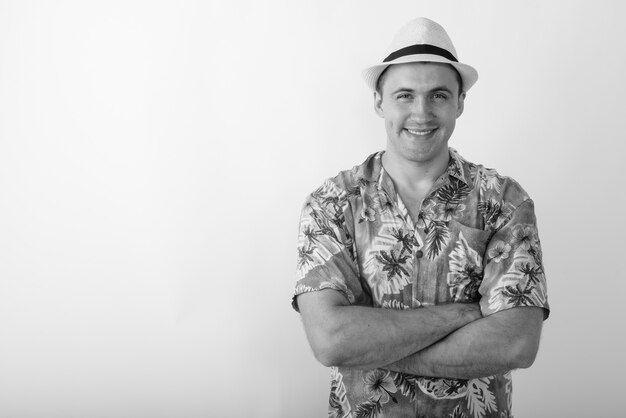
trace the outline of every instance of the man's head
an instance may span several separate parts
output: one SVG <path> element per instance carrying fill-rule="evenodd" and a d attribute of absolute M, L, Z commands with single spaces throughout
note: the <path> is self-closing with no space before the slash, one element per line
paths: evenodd
<path fill-rule="evenodd" d="M 463 113 L 465 93 L 459 90 L 458 74 L 450 66 L 442 63 L 418 62 L 390 66 L 386 72 L 381 88 L 381 92 L 374 92 L 374 103 L 376 113 L 385 120 L 385 127 L 387 134 L 387 153 L 396 160 L 425 164 L 446 159 L 448 150 L 448 141 L 455 127 L 456 119 Z"/>
<path fill-rule="evenodd" d="M 461 90 L 467 92 L 477 80 L 478 74 L 474 68 L 466 64 L 459 62 L 455 48 L 445 30 L 437 23 L 426 18 L 416 18 L 405 25 L 395 36 L 383 60 L 377 64 L 366 68 L 363 72 L 363 76 L 368 86 L 374 91 L 380 91 L 379 86 L 384 80 L 387 69 L 394 65 L 412 62 L 436 62 L 448 64 L 454 68 L 460 79 Z"/>
<path fill-rule="evenodd" d="M 378 115 L 384 118 L 388 138 L 387 147 L 388 154 L 405 161 L 424 163 L 447 160 L 448 141 L 455 127 L 456 119 L 462 114 L 466 92 L 471 88 L 479 76 L 473 67 L 459 62 L 452 42 L 443 28 L 437 23 L 425 18 L 417 18 L 405 25 L 396 35 L 384 59 L 379 63 L 364 70 L 363 77 L 370 88 L 374 91 L 375 109 Z"/>

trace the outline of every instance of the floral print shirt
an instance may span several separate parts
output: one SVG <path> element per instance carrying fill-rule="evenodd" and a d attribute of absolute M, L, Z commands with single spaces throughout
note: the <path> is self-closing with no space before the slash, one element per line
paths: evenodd
<path fill-rule="evenodd" d="M 387 309 L 417 309 L 423 306 L 460 302 L 479 302 L 484 317 L 512 307 L 535 306 L 544 308 L 544 317 L 549 313 L 544 272 L 532 201 L 518 183 L 492 170 L 466 161 L 451 147 L 447 170 L 424 200 L 417 219 L 412 219 L 395 190 L 392 180 L 382 167 L 381 152 L 369 156 L 364 163 L 327 181 L 308 197 L 302 212 L 298 245 L 297 280 L 292 304 L 296 311 L 298 294 L 332 288 L 343 294 L 351 304 Z M 365 370 L 332 367 L 329 409 L 329 417 L 448 417 L 452 418 L 511 417 L 511 373 L 467 380 L 423 377 L 381 369 Z"/>

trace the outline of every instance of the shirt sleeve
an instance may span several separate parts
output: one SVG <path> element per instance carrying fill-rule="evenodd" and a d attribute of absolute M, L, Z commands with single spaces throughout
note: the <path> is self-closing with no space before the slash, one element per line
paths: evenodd
<path fill-rule="evenodd" d="M 348 201 L 343 193 L 331 182 L 327 181 L 323 186 L 311 194 L 307 199 L 302 210 L 300 222 L 297 249 L 297 271 L 295 289 L 292 301 L 293 308 L 298 312 L 297 296 L 303 293 L 317 291 L 324 289 L 333 289 L 341 293 L 352 304 L 361 299 L 364 295 L 354 254 L 353 237 L 348 224 L 353 221 Z"/>
<path fill-rule="evenodd" d="M 547 298 L 547 290 L 540 243 L 537 230 L 533 200 L 527 199 L 514 209 L 508 221 L 493 236 L 488 244 L 485 254 L 485 264 L 483 280 L 479 289 L 481 296 L 480 304 L 483 315 L 487 316 L 496 312 L 515 307 L 526 306 L 536 306 L 544 309 L 544 319 L 548 317 L 550 310 Z"/>

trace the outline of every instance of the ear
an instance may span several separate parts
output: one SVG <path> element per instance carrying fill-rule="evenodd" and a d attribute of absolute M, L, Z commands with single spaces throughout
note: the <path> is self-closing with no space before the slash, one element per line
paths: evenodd
<path fill-rule="evenodd" d="M 375 90 L 373 95 L 374 101 L 374 108 L 376 113 L 379 117 L 384 118 L 384 112 L 382 108 L 382 95 L 380 94 L 376 91 Z"/>
<path fill-rule="evenodd" d="M 466 96 L 466 94 L 467 93 L 463 92 L 459 95 L 458 100 L 458 104 L 456 116 L 457 118 L 460 117 L 463 112 L 464 108 L 464 100 Z"/>

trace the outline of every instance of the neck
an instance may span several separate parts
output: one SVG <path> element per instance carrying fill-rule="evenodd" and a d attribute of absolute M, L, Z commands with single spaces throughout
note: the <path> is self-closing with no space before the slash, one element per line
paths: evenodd
<path fill-rule="evenodd" d="M 403 158 L 399 158 L 395 155 L 387 151 L 383 154 L 382 159 L 383 166 L 394 182 L 397 185 L 404 189 L 429 189 L 434 183 L 446 170 L 449 162 L 449 153 L 447 152 L 438 157 L 434 160 L 423 162 L 410 161 Z"/>

